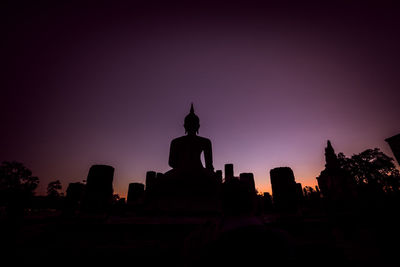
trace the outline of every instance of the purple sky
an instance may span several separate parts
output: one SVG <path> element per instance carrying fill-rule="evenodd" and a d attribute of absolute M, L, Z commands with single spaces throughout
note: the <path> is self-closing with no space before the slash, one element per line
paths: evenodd
<path fill-rule="evenodd" d="M 324 167 L 324 149 L 327 139 L 331 140 L 336 152 L 343 152 L 348 156 L 376 146 L 393 158 L 392 152 L 384 139 L 400 132 L 399 75 L 400 20 L 397 9 L 391 6 L 339 5 L 324 6 L 279 4 L 247 5 L 141 4 L 104 4 L 51 4 L 10 6 L 3 8 L 5 21 L 1 101 L 2 127 L 0 133 L 0 160 L 16 160 L 22 162 L 40 178 L 39 194 L 44 194 L 48 182 L 60 179 L 65 190 L 69 182 L 85 180 L 91 164 L 109 164 L 115 167 L 114 190 L 124 197 L 130 182 L 144 182 L 146 170 L 168 171 L 169 144 L 172 139 L 184 134 L 183 121 L 192 101 L 200 121 L 200 134 L 213 140 L 214 168 L 222 170 L 225 163 L 234 163 L 237 176 L 241 172 L 254 172 L 258 191 L 270 191 L 269 169 L 285 165 L 292 168 L 297 181 L 305 185 L 316 185 L 315 178 Z"/>

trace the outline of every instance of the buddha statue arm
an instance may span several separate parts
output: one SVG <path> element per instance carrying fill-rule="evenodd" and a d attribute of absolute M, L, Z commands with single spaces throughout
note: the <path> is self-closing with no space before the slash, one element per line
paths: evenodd
<path fill-rule="evenodd" d="M 169 161 L 169 166 L 173 168 L 176 168 L 177 166 L 177 160 L 176 149 L 176 145 L 174 141 L 172 141 L 170 146 Z"/>
<path fill-rule="evenodd" d="M 204 153 L 204 157 L 205 161 L 206 169 L 210 169 L 208 170 L 214 171 L 212 155 L 212 145 L 210 140 L 207 140 L 205 143 Z"/>

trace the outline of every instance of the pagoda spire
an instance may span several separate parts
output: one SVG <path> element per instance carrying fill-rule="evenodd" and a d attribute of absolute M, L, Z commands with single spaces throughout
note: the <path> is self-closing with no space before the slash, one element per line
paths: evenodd
<path fill-rule="evenodd" d="M 326 162 L 325 166 L 327 169 L 336 168 L 338 167 L 338 161 L 337 156 L 331 144 L 330 140 L 327 141 L 327 146 L 325 149 L 325 158 Z"/>

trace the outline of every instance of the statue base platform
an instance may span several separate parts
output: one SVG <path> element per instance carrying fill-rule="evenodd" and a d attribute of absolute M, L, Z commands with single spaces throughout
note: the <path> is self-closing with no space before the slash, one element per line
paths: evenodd
<path fill-rule="evenodd" d="M 197 215 L 216 215 L 221 213 L 221 204 L 220 200 L 216 198 L 196 197 L 187 198 L 174 196 L 160 196 L 162 197 L 157 197 L 146 203 L 146 209 L 147 213 L 151 214 L 164 215 L 186 215 L 190 216 Z"/>
<path fill-rule="evenodd" d="M 153 189 L 146 193 L 146 210 L 151 213 L 164 214 L 170 215 L 177 214 L 188 215 L 211 214 L 221 213 L 221 185 L 215 177 L 214 175 L 204 175 L 204 173 L 200 173 L 187 175 L 168 175 L 168 172 L 162 179 L 158 180 Z"/>

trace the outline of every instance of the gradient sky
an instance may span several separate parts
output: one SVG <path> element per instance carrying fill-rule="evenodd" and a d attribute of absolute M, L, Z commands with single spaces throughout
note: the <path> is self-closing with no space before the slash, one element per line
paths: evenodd
<path fill-rule="evenodd" d="M 65 190 L 69 182 L 85 180 L 91 164 L 108 164 L 115 167 L 114 191 L 125 197 L 130 182 L 144 182 L 146 170 L 168 171 L 169 144 L 172 139 L 184 134 L 183 121 L 192 101 L 200 121 L 200 134 L 213 140 L 214 168 L 222 170 L 225 163 L 234 163 L 236 175 L 242 172 L 254 172 L 257 190 L 270 192 L 269 169 L 286 165 L 292 168 L 297 182 L 312 186 L 316 185 L 316 177 L 324 167 L 324 149 L 327 139 L 331 140 L 336 152 L 343 152 L 348 156 L 376 146 L 390 156 L 394 157 L 384 139 L 400 132 L 399 77 L 400 22 L 398 9 L 390 5 L 365 4 L 339 5 L 294 4 L 287 2 L 279 4 L 202 4 L 170 2 L 166 4 L 142 1 L 137 4 L 108 2 L 96 3 L 63 4 L 50 2 L 5 5 L 2 12 L 4 23 L 2 56 L 1 103 L 0 160 L 16 160 L 22 162 L 40 178 L 39 194 L 45 193 L 48 182 L 60 179 Z"/>

